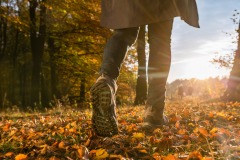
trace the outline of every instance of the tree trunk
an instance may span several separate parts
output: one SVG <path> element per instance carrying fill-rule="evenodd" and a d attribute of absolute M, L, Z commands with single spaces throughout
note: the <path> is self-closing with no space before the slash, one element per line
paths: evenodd
<path fill-rule="evenodd" d="M 226 100 L 231 101 L 240 101 L 240 24 L 239 22 L 239 27 L 237 33 L 238 31 L 238 47 L 235 54 L 234 61 L 233 65 L 232 70 L 230 73 L 229 79 L 228 82 L 228 87 L 225 93 L 223 98 Z"/>
<path fill-rule="evenodd" d="M 32 69 L 32 83 L 31 96 L 32 107 L 34 107 L 34 105 L 41 106 L 42 97 L 41 94 L 42 87 L 41 84 L 41 65 L 43 56 L 45 39 L 46 33 L 46 7 L 42 4 L 40 4 L 40 16 L 39 25 L 39 29 L 37 32 L 37 26 L 36 11 L 38 4 L 37 0 L 30 0 L 30 6 L 29 10 L 30 18 L 30 36 L 32 55 L 33 64 Z M 41 2 L 46 2 L 44 1 L 43 1 Z"/>
<path fill-rule="evenodd" d="M 86 80 L 85 75 L 81 78 L 80 91 L 80 102 L 84 102 L 85 100 L 85 86 Z"/>
<path fill-rule="evenodd" d="M 58 84 L 58 81 L 56 71 L 56 63 L 55 56 L 54 56 L 57 51 L 56 50 L 55 44 L 54 43 L 54 39 L 50 37 L 49 36 L 48 43 L 49 52 L 50 60 L 51 76 L 51 91 L 52 95 L 56 97 L 57 99 L 60 98 L 60 94 L 57 88 Z"/>
<path fill-rule="evenodd" d="M 138 73 L 136 89 L 136 95 L 134 105 L 144 105 L 147 98 L 147 88 L 146 71 L 146 60 L 145 45 L 146 47 L 145 35 L 146 31 L 145 30 L 145 26 L 141 26 L 140 29 L 137 41 L 137 47 L 138 65 Z"/>
<path fill-rule="evenodd" d="M 0 60 L 4 58 L 2 57 L 4 57 L 7 43 L 7 19 L 5 17 L 1 16 L 0 19 L 0 43 L 1 41 L 0 50 Z M 1 14 L 5 14 L 7 13 L 3 13 Z"/>
<path fill-rule="evenodd" d="M 16 97 L 17 97 L 16 92 L 17 85 L 16 84 L 16 75 L 17 71 L 16 64 L 16 60 L 18 52 L 17 53 L 18 47 L 19 35 L 19 31 L 17 30 L 16 29 L 15 40 L 13 52 L 11 56 L 12 60 L 12 68 L 13 66 L 11 76 L 10 88 L 10 92 L 9 92 L 10 94 L 9 98 L 10 102 L 14 105 L 16 105 L 17 102 Z"/>
<path fill-rule="evenodd" d="M 234 62 L 232 70 L 230 73 L 230 76 L 228 82 L 228 87 L 226 91 L 224 96 L 225 100 L 232 101 L 240 101 L 240 79 L 239 81 L 240 73 L 240 51 L 238 50 L 237 49 L 236 54 L 234 60 Z"/>

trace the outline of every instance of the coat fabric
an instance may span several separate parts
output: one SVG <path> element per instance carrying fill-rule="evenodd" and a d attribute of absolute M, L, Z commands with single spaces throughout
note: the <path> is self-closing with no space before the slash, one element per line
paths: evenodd
<path fill-rule="evenodd" d="M 180 16 L 184 21 L 190 25 L 195 27 L 199 27 L 198 19 L 198 14 L 196 2 L 195 0 L 102 0 L 101 9 L 102 7 L 101 22 L 101 26 L 111 29 L 120 29 L 125 28 L 136 27 L 149 24 L 167 20 Z"/>

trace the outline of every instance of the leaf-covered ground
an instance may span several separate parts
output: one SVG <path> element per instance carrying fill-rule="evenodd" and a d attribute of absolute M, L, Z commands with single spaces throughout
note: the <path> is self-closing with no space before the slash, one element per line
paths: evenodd
<path fill-rule="evenodd" d="M 65 159 L 69 160 L 84 159 L 146 159 L 169 160 L 239 160 L 240 158 L 240 103 L 224 103 L 220 102 L 216 103 L 200 104 L 189 102 L 180 101 L 182 102 L 172 102 L 167 104 L 166 111 L 170 121 L 169 125 L 162 128 L 154 130 L 151 134 L 144 133 L 141 128 L 142 116 L 144 110 L 144 106 L 140 106 L 136 107 L 130 106 L 119 107 L 117 111 L 120 131 L 119 135 L 108 138 L 99 137 L 94 134 L 91 129 L 91 109 L 79 110 L 67 107 L 57 108 L 49 110 L 45 113 L 23 113 L 15 112 L 1 113 L 0 122 L 0 160 L 5 159 L 27 160 L 34 159 L 39 159 L 43 160 L 48 159 L 52 160 Z"/>

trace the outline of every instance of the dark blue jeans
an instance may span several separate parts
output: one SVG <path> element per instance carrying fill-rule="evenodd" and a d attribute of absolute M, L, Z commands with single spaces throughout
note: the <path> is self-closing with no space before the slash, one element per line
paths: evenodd
<path fill-rule="evenodd" d="M 170 68 L 171 60 L 171 36 L 172 30 L 173 20 L 166 21 L 150 24 L 148 26 L 149 55 L 148 66 L 148 96 L 147 103 L 157 109 L 163 110 L 165 95 L 165 87 Z M 128 50 L 134 43 L 138 35 L 139 27 L 135 27 L 137 28 L 133 28 L 119 29 L 115 30 L 112 36 L 107 43 L 104 52 L 102 65 L 99 73 L 104 73 L 116 80 L 119 75 L 120 69 L 124 59 Z"/>

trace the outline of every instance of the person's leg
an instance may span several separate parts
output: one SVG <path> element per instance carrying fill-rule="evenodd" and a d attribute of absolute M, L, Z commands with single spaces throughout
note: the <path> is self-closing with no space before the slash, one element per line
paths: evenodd
<path fill-rule="evenodd" d="M 100 76 L 92 87 L 91 90 L 92 104 L 93 108 L 92 117 L 93 128 L 96 134 L 100 136 L 110 136 L 114 135 L 118 133 L 117 120 L 115 109 L 116 104 L 115 99 L 115 95 L 117 88 L 116 82 L 118 75 L 119 77 L 120 68 L 127 52 L 129 47 L 134 43 L 138 33 L 138 28 L 129 28 L 127 29 L 120 29 L 114 31 L 113 35 L 107 43 L 104 52 L 102 65 L 100 71 Z"/>
<path fill-rule="evenodd" d="M 101 67 L 100 73 L 103 73 L 108 75 L 112 78 L 116 80 L 119 75 L 120 69 L 126 54 L 130 46 L 131 47 L 132 46 L 136 39 L 138 34 L 139 27 L 134 27 L 136 28 L 131 28 L 121 29 L 115 30 L 112 36 L 107 43 L 105 48 L 104 50 L 103 61 Z"/>
<path fill-rule="evenodd" d="M 149 40 L 149 46 L 150 54 L 149 52 L 148 73 L 148 82 L 149 86 L 148 91 L 148 96 L 144 116 L 144 126 L 146 127 L 150 126 L 151 127 L 156 127 L 160 126 L 164 124 L 166 120 L 163 114 L 165 102 L 165 93 L 166 89 L 165 88 L 170 68 L 171 60 L 171 34 L 172 30 L 173 20 L 168 20 L 170 21 L 166 21 L 153 24 L 150 24 L 148 28 L 149 32 L 148 34 Z"/>

